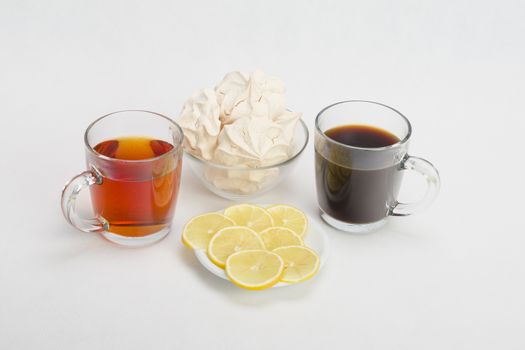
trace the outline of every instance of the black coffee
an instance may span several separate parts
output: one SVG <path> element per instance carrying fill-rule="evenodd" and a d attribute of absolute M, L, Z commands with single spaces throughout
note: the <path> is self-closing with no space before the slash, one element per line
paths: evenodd
<path fill-rule="evenodd" d="M 343 151 L 351 153 L 344 155 L 345 159 L 350 159 L 350 165 L 341 165 L 333 160 L 340 158 L 337 154 L 328 156 L 331 160 L 326 159 L 323 155 L 316 150 L 316 181 L 319 205 L 324 212 L 336 219 L 344 222 L 360 224 L 376 222 L 386 217 L 390 207 L 395 202 L 400 186 L 402 172 L 398 170 L 398 164 L 384 168 L 369 170 L 360 169 L 353 166 L 352 159 L 359 158 L 359 164 L 366 163 L 366 151 L 359 152 L 346 149 Z M 365 148 L 375 148 L 389 146 L 399 142 L 399 138 L 387 131 L 379 128 L 363 125 L 343 125 L 325 131 L 325 135 L 334 140 L 346 145 Z M 339 148 L 338 152 L 342 152 Z"/>

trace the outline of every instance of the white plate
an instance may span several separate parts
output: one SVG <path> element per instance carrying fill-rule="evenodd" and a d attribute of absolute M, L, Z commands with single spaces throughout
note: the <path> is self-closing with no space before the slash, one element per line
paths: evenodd
<path fill-rule="evenodd" d="M 307 216 L 308 220 L 308 228 L 304 240 L 305 245 L 315 251 L 320 257 L 320 269 L 322 269 L 327 260 L 329 251 L 328 246 L 328 241 L 326 237 L 326 234 L 319 224 Z M 223 279 L 228 280 L 224 270 L 215 265 L 208 257 L 205 250 L 195 250 L 195 254 L 199 262 L 209 271 L 215 275 Z M 273 288 L 293 285 L 287 283 L 279 282 Z"/>

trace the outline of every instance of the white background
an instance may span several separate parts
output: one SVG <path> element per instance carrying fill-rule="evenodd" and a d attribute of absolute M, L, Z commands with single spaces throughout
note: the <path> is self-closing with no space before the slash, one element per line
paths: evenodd
<path fill-rule="evenodd" d="M 335 349 L 525 349 L 525 301 L 524 158 L 525 4 L 521 1 L 209 1 L 0 1 L 0 349 Z M 177 118 L 184 100 L 197 88 L 214 86 L 229 70 L 259 68 L 284 80 L 288 88 L 289 108 L 302 112 L 312 133 L 314 116 L 324 106 L 343 99 L 370 99 L 392 105 L 410 118 L 414 131 L 410 153 L 430 159 L 440 170 L 443 184 L 439 199 L 425 214 L 406 218 L 392 218 L 384 230 L 365 236 L 346 235 L 324 226 L 332 247 L 329 263 L 313 281 L 292 287 L 260 292 L 247 292 L 209 274 L 180 242 L 181 227 L 191 216 L 232 204 L 209 193 L 185 170 L 172 234 L 159 244 L 143 249 L 121 249 L 93 235 L 79 233 L 67 225 L 59 209 L 59 196 L 63 183 L 84 168 L 83 131 L 92 120 L 111 111 L 132 108 L 150 109 Z M 298 206 L 318 221 L 314 185 L 313 148 L 310 142 L 293 176 L 259 201 L 267 203 L 284 202 Z M 419 177 L 407 176 L 401 198 L 417 198 L 423 186 Z"/>

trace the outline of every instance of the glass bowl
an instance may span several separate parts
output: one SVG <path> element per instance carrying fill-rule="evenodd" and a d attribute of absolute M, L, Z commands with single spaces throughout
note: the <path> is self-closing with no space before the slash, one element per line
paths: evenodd
<path fill-rule="evenodd" d="M 245 200 L 254 198 L 270 190 L 279 184 L 282 180 L 288 176 L 294 167 L 300 154 L 302 153 L 308 143 L 309 135 L 306 125 L 301 118 L 294 129 L 294 137 L 292 142 L 288 159 L 282 162 L 272 165 L 255 168 L 233 166 L 229 166 L 211 162 L 200 158 L 184 150 L 186 164 L 188 164 L 192 171 L 204 185 L 208 189 L 212 192 L 221 197 L 233 200 Z"/>

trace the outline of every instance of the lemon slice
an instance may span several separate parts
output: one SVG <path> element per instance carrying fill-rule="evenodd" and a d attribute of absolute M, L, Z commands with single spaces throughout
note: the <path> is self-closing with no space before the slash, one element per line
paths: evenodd
<path fill-rule="evenodd" d="M 293 207 L 286 205 L 279 204 L 270 207 L 266 209 L 270 214 L 274 221 L 275 226 L 285 227 L 290 229 L 302 237 L 306 233 L 308 222 L 306 215 L 301 211 Z"/>
<path fill-rule="evenodd" d="M 281 227 L 271 227 L 264 230 L 259 234 L 263 241 L 266 248 L 271 251 L 277 248 L 287 246 L 294 246 L 298 245 L 300 246 L 304 244 L 302 238 L 296 233 L 289 228 Z"/>
<path fill-rule="evenodd" d="M 236 225 L 233 221 L 224 215 L 217 213 L 206 213 L 192 218 L 184 227 L 182 235 L 182 242 L 191 249 L 206 249 L 213 235 L 223 228 Z"/>
<path fill-rule="evenodd" d="M 279 282 L 284 270 L 284 260 L 277 254 L 264 250 L 246 250 L 234 253 L 227 258 L 226 263 L 226 275 L 232 282 L 238 286 L 246 289 L 257 290 L 265 289 L 271 287 Z"/>
<path fill-rule="evenodd" d="M 241 226 L 245 226 L 250 228 L 257 232 L 260 232 L 265 229 L 269 227 L 274 225 L 272 217 L 264 208 L 257 206 L 249 204 L 239 204 L 237 205 L 231 206 L 225 209 L 224 214 L 226 216 L 233 220 L 237 225 Z"/>
<path fill-rule="evenodd" d="M 319 269 L 320 263 L 320 257 L 312 250 L 303 246 L 289 246 L 276 249 L 272 251 L 282 257 L 285 263 L 285 270 L 281 282 L 295 283 L 304 281 L 314 276 Z"/>
<path fill-rule="evenodd" d="M 263 249 L 265 248 L 262 240 L 256 232 L 249 228 L 240 226 L 233 226 L 224 228 L 217 232 L 211 239 L 208 245 L 207 254 L 211 261 L 221 268 L 225 268 L 226 259 L 233 253 L 244 250 Z"/>

